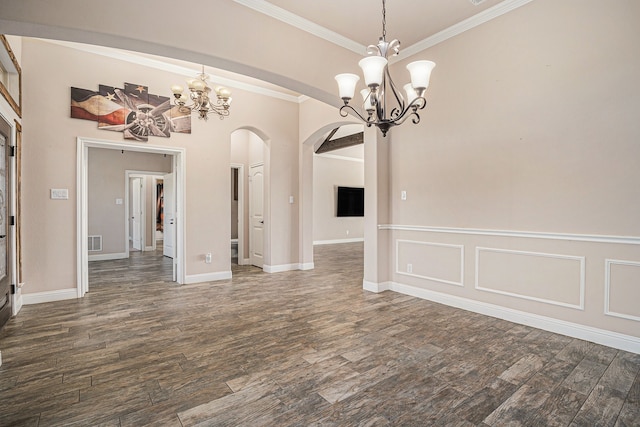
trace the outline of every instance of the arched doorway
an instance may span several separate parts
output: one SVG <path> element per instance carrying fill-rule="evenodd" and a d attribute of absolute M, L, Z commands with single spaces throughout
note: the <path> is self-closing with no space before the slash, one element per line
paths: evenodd
<path fill-rule="evenodd" d="M 314 234 L 313 230 L 314 216 L 314 155 L 316 150 L 329 138 L 336 135 L 338 128 L 358 126 L 360 130 L 364 127 L 361 122 L 349 121 L 351 122 L 342 121 L 340 122 L 334 122 L 323 126 L 310 135 L 303 143 L 301 147 L 300 183 L 301 187 L 300 230 L 299 255 L 302 269 L 314 269 L 313 256 Z"/>
<path fill-rule="evenodd" d="M 230 153 L 231 182 L 230 189 L 231 231 L 230 240 L 232 263 L 236 252 L 238 265 L 252 265 L 261 268 L 269 264 L 270 250 L 269 196 L 270 192 L 269 177 L 269 138 L 261 131 L 252 127 L 243 127 L 231 132 L 230 142 L 231 146 Z"/>

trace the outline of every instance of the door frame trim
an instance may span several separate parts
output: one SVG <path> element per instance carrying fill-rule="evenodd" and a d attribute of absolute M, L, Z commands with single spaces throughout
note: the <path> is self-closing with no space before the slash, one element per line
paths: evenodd
<path fill-rule="evenodd" d="M 244 199 L 244 181 L 245 177 L 244 164 L 238 163 L 231 163 L 230 168 L 238 170 L 238 250 L 238 265 L 244 265 L 244 212 L 245 208 Z"/>
<path fill-rule="evenodd" d="M 88 195 L 88 148 L 98 148 L 173 155 L 173 169 L 176 174 L 176 217 L 177 221 L 176 232 L 176 256 L 174 260 L 176 267 L 176 280 L 179 285 L 185 283 L 186 271 L 185 266 L 186 244 L 186 235 L 185 220 L 186 216 L 185 189 L 186 148 L 157 146 L 137 143 L 104 140 L 86 137 L 77 137 L 77 181 L 76 185 L 77 201 L 77 234 L 76 250 L 77 282 L 77 298 L 83 297 L 88 290 Z"/>

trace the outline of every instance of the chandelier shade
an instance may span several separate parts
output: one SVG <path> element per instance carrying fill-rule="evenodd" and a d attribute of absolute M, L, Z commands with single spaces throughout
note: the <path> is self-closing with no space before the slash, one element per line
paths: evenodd
<path fill-rule="evenodd" d="M 195 78 L 186 81 L 189 92 L 187 96 L 184 95 L 184 88 L 180 85 L 172 85 L 171 90 L 174 96 L 174 105 L 183 113 L 197 112 L 199 118 L 207 121 L 209 114 L 217 114 L 221 120 L 230 115 L 229 109 L 232 100 L 231 93 L 227 88 L 221 87 L 216 87 L 212 89 L 207 82 L 209 76 L 204 73 L 204 66 L 202 66 L 202 72 Z M 187 105 L 187 97 L 191 104 Z M 212 91 L 214 95 L 212 100 Z"/>
<path fill-rule="evenodd" d="M 420 60 L 409 63 L 406 67 L 410 74 L 410 82 L 403 86 L 406 96 L 406 100 L 398 90 L 390 75 L 388 59 L 389 53 L 393 56 L 398 55 L 400 44 L 399 40 L 386 41 L 386 1 L 382 0 L 382 34 L 377 45 L 370 45 L 367 49 L 367 56 L 360 60 L 358 64 L 362 70 L 367 89 L 360 90 L 363 100 L 362 109 L 354 109 L 350 104 L 360 78 L 355 74 L 339 74 L 335 77 L 339 87 L 339 94 L 344 103 L 340 110 L 340 115 L 345 118 L 351 113 L 359 117 L 369 127 L 373 125 L 379 128 L 385 137 L 391 127 L 402 124 L 407 118 L 411 117 L 414 124 L 419 123 L 420 119 L 418 112 L 426 106 L 425 92 L 428 87 L 432 71 L 436 64 L 427 60 Z M 366 117 L 360 114 L 363 109 L 366 113 Z"/>
<path fill-rule="evenodd" d="M 368 56 L 359 61 L 358 65 L 362 69 L 366 85 L 371 88 L 379 87 L 382 84 L 384 72 L 388 62 L 386 58 L 379 56 Z"/>
<path fill-rule="evenodd" d="M 335 78 L 338 83 L 339 87 L 339 96 L 343 99 L 349 99 L 353 98 L 355 92 L 355 88 L 360 78 L 358 75 L 354 74 L 345 73 L 336 75 Z"/>

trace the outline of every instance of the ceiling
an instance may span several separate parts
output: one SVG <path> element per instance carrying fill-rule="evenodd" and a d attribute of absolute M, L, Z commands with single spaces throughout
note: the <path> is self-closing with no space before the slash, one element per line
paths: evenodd
<path fill-rule="evenodd" d="M 413 54 L 418 52 L 528 3 L 533 0 L 389 0 L 386 5 L 386 40 L 398 39 L 403 49 L 397 59 L 401 58 L 408 53 Z M 367 46 L 377 43 L 378 39 L 382 34 L 383 0 L 333 0 L 313 1 L 285 0 L 233 0 L 237 3 L 320 37 L 360 54 L 364 54 Z"/>
<path fill-rule="evenodd" d="M 470 0 L 388 0 L 386 6 L 387 40 L 398 39 L 405 46 L 410 46 L 502 2 L 502 0 L 484 0 L 477 6 L 472 4 Z M 270 0 L 266 2 L 283 9 L 365 46 L 376 43 L 382 32 L 382 0 L 333 0 L 311 1 L 289 0 Z"/>
<path fill-rule="evenodd" d="M 166 31 L 167 25 L 140 25 L 139 16 L 145 16 L 146 23 L 166 23 L 175 17 L 175 0 L 153 0 L 155 8 L 147 8 L 150 1 L 111 0 L 107 2 L 91 2 L 91 7 L 86 7 L 86 0 L 61 0 L 56 2 L 0 0 L 0 33 L 46 39 L 63 40 L 130 50 L 180 59 L 187 62 L 170 61 L 168 66 L 157 64 L 154 58 L 141 56 L 145 65 L 161 67 L 191 77 L 203 63 L 216 82 L 234 88 L 252 89 L 260 86 L 271 95 L 301 101 L 301 94 L 335 106 L 340 105 L 333 76 L 341 72 L 359 72 L 357 62 L 366 52 L 366 46 L 376 43 L 382 28 L 382 0 L 198 0 L 193 7 L 200 12 L 189 18 L 188 27 L 211 29 L 210 37 L 204 37 L 197 31 Z M 398 39 L 403 43 L 400 54 L 389 62 L 401 61 L 439 43 L 529 3 L 534 0 L 387 0 L 387 40 Z M 105 19 L 111 10 L 127 9 L 128 13 L 119 15 L 118 19 Z M 82 19 L 77 19 L 76 10 L 83 10 Z M 121 55 L 103 51 L 102 54 L 117 57 Z M 221 70 L 238 73 L 234 76 Z M 248 80 L 239 75 L 252 76 Z M 271 82 L 264 86 L 261 81 Z"/>

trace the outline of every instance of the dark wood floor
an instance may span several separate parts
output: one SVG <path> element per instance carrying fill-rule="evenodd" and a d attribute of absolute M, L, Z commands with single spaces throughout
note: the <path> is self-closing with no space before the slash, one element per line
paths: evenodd
<path fill-rule="evenodd" d="M 183 286 L 171 283 L 171 264 L 160 255 L 138 253 L 130 260 L 91 262 L 90 291 L 84 299 L 27 306 L 0 333 L 0 348 L 5 363 L 0 368 L 0 425 L 64 426 L 310 426 L 474 426 L 640 426 L 640 356 L 390 292 L 375 294 L 362 291 L 362 244 L 316 246 L 316 270 L 266 274 L 253 267 L 234 267 L 234 280 Z"/>

